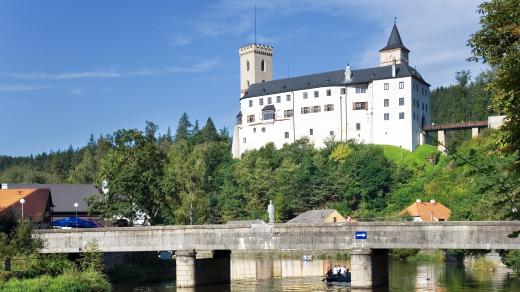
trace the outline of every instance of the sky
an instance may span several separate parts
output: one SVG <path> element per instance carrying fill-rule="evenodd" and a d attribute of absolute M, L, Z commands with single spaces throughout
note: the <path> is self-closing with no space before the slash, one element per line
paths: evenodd
<path fill-rule="evenodd" d="M 471 53 L 466 44 L 469 35 L 479 29 L 478 0 L 379 0 L 354 1 L 338 0 L 237 0 L 191 1 L 56 0 L 50 1 L 0 0 L 0 155 L 21 156 L 84 146 L 90 137 L 108 134 L 123 128 L 144 129 L 146 120 L 159 124 L 159 131 L 164 134 L 170 126 L 173 132 L 183 111 L 203 125 L 210 116 L 218 128 L 233 127 L 239 107 L 239 48 L 254 41 L 254 6 L 257 6 L 257 42 L 274 46 L 273 65 L 274 79 L 338 70 L 349 64 L 354 69 L 378 66 L 380 49 L 386 45 L 395 17 L 403 42 L 410 51 L 410 62 L 434 88 L 455 83 L 455 71 L 471 70 L 473 77 L 486 68 L 482 64 L 466 62 Z"/>

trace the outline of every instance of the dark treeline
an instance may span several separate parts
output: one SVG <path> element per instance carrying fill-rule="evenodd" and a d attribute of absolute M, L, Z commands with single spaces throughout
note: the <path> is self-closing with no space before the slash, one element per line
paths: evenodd
<path fill-rule="evenodd" d="M 446 87 L 442 86 L 432 90 L 430 98 L 431 110 L 431 121 L 436 124 L 442 124 L 456 122 L 478 121 L 487 120 L 488 116 L 497 114 L 491 109 L 492 97 L 492 93 L 486 88 L 493 75 L 493 71 L 487 71 L 481 72 L 473 81 L 471 78 L 471 72 L 467 70 L 463 70 L 455 74 L 456 84 L 452 85 Z M 453 131 L 447 133 L 447 137 L 448 149 L 454 150 L 466 140 L 471 137 L 471 131 Z"/>

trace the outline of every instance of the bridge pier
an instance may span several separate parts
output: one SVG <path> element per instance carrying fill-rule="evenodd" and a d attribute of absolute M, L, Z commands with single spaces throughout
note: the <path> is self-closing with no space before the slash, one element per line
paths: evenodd
<path fill-rule="evenodd" d="M 446 143 L 445 132 L 444 130 L 439 130 L 437 139 L 439 144 L 438 147 L 438 151 L 445 153 L 446 151 L 446 146 L 445 148 Z"/>
<path fill-rule="evenodd" d="M 179 250 L 175 252 L 176 268 L 176 286 L 179 288 L 186 288 L 195 287 L 196 283 L 195 281 L 196 271 L 196 254 L 195 250 Z"/>
<path fill-rule="evenodd" d="M 472 129 L 472 138 L 474 138 L 478 137 L 479 133 L 479 128 L 477 127 L 473 128 Z"/>
<path fill-rule="evenodd" d="M 380 287 L 387 287 L 389 282 L 388 267 L 388 250 L 384 249 L 373 250 L 369 249 L 355 249 L 350 251 L 351 274 L 352 280 L 351 287 L 357 289 L 370 289 Z"/>
<path fill-rule="evenodd" d="M 230 256 L 231 252 L 228 250 L 218 250 L 212 251 L 212 257 L 197 259 L 196 257 L 197 253 L 193 250 L 180 250 L 175 252 L 176 258 L 176 286 L 179 288 L 190 288 L 202 286 L 224 284 L 229 284 L 231 279 L 230 264 Z"/>

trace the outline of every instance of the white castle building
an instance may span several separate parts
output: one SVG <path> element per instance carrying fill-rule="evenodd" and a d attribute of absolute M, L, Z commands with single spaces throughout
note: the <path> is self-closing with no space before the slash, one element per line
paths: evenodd
<path fill-rule="evenodd" d="M 247 150 L 258 149 L 271 141 L 279 148 L 300 138 L 306 137 L 318 148 L 323 147 L 326 140 L 345 141 L 351 139 L 364 143 L 395 145 L 412 151 L 421 143 L 421 127 L 430 123 L 429 106 L 429 85 L 414 68 L 409 65 L 409 50 L 404 46 L 395 23 L 386 46 L 380 50 L 380 58 L 379 67 L 359 69 L 352 69 L 347 65 L 346 69 L 272 81 L 272 66 L 273 48 L 265 45 L 252 44 L 239 48 L 240 60 L 240 111 L 237 117 L 237 124 L 234 129 L 232 149 L 233 157 L 238 158 Z"/>

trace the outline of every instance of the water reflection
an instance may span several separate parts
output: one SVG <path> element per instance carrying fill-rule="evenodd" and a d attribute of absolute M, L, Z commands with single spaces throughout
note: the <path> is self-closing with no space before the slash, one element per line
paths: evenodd
<path fill-rule="evenodd" d="M 269 291 L 352 291 L 343 283 L 328 284 L 322 281 L 322 276 L 328 265 L 344 265 L 349 269 L 350 263 L 344 260 L 321 260 L 303 261 L 299 259 L 278 259 L 271 256 L 260 256 L 258 257 L 233 257 L 231 263 L 231 285 L 225 286 L 204 287 L 193 289 L 175 289 L 175 283 L 164 283 L 131 287 L 118 285 L 114 287 L 114 291 L 168 291 L 191 292 L 228 291 L 256 291 L 260 292 Z M 505 271 L 499 270 L 493 272 L 485 271 L 466 271 L 463 266 L 443 263 L 414 263 L 395 261 L 391 261 L 389 269 L 390 286 L 378 291 L 416 291 L 420 292 L 427 291 L 473 292 L 496 291 L 505 292 L 520 291 L 520 282 L 509 278 Z"/>

